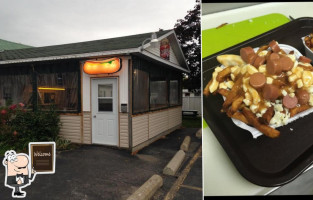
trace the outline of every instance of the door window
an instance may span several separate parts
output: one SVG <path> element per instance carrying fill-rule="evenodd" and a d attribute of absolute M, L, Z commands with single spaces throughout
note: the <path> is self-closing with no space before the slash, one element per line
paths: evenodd
<path fill-rule="evenodd" d="M 98 88 L 98 111 L 101 112 L 112 112 L 113 110 L 113 85 L 111 84 L 100 85 L 99 83 Z"/>

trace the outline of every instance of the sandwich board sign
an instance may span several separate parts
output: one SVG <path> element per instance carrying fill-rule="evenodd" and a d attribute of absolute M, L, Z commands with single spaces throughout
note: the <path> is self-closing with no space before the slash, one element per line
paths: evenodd
<path fill-rule="evenodd" d="M 55 160 L 56 154 L 56 146 L 55 142 L 33 142 L 29 143 L 29 152 L 31 168 L 35 170 L 37 174 L 54 174 L 55 172 L 55 164 L 56 158 Z"/>

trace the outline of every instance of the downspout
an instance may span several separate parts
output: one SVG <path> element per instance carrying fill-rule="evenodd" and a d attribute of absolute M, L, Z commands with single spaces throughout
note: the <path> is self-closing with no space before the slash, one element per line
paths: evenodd
<path fill-rule="evenodd" d="M 37 71 L 36 73 L 35 68 L 33 64 L 31 64 L 32 76 L 32 87 L 33 85 L 32 97 L 33 111 L 37 111 L 38 109 L 38 105 L 37 90 Z"/>
<path fill-rule="evenodd" d="M 133 142 L 132 131 L 132 103 L 132 94 L 133 88 L 132 84 L 133 80 L 132 71 L 133 71 L 132 66 L 132 56 L 131 59 L 128 60 L 128 69 L 129 67 L 128 73 L 129 71 L 128 80 L 128 103 L 128 125 L 129 143 L 129 149 L 132 153 Z"/>

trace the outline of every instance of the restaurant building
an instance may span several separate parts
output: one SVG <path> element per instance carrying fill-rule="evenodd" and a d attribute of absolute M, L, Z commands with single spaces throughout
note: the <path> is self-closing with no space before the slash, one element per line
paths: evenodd
<path fill-rule="evenodd" d="M 30 109 L 49 109 L 53 104 L 60 114 L 61 124 L 60 135 L 74 143 L 91 144 L 99 144 L 128 149 L 134 152 L 180 127 L 182 122 L 182 73 L 188 73 L 189 70 L 179 43 L 173 29 L 154 33 L 148 33 L 108 39 L 84 42 L 42 47 L 33 47 L 21 49 L 0 51 L 0 107 L 5 105 L 9 102 L 18 103 L 22 102 Z"/>

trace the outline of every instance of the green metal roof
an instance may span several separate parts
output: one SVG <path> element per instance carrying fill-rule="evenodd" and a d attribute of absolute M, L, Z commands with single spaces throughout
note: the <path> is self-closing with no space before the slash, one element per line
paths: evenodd
<path fill-rule="evenodd" d="M 91 41 L 75 43 L 58 45 L 41 47 L 35 47 L 23 49 L 9 50 L 0 51 L 0 61 L 7 61 L 28 59 L 35 58 L 39 58 L 68 55 L 89 53 L 109 51 L 126 49 L 137 48 L 141 46 L 143 41 L 147 38 L 150 38 L 152 33 L 145 33 L 143 34 L 133 35 L 129 36 L 106 39 Z M 157 38 L 173 30 L 165 30 L 163 31 L 156 32 Z"/>
<path fill-rule="evenodd" d="M 20 49 L 27 48 L 32 47 L 27 45 L 17 43 L 4 40 L 0 39 L 0 51 L 7 50 Z"/>

